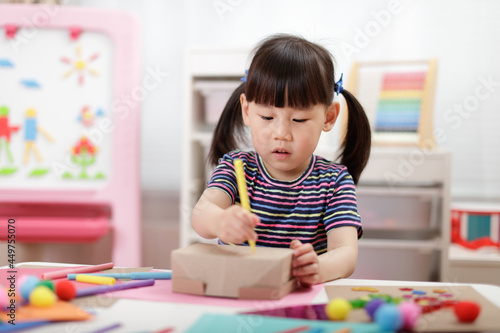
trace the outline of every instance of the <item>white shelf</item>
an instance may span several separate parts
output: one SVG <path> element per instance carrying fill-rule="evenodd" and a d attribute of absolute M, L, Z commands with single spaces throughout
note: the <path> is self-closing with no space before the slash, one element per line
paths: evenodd
<path fill-rule="evenodd" d="M 498 248 L 490 247 L 485 247 L 474 250 L 468 249 L 456 244 L 451 244 L 449 248 L 449 281 L 467 283 L 476 283 L 500 285 L 500 251 Z"/>
<path fill-rule="evenodd" d="M 468 249 L 457 244 L 451 244 L 449 250 L 449 258 L 452 263 L 462 262 L 465 263 L 478 263 L 482 265 L 488 264 L 500 267 L 500 248 L 494 247 L 483 247 L 476 250 Z"/>

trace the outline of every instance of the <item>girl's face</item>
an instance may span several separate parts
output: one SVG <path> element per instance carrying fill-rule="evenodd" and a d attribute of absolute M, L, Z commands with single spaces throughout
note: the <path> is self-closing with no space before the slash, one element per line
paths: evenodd
<path fill-rule="evenodd" d="M 295 109 L 287 107 L 279 108 L 261 105 L 246 101 L 246 97 L 243 93 L 240 98 L 244 123 L 250 127 L 253 145 L 256 151 L 263 159 L 266 169 L 272 177 L 279 180 L 288 181 L 296 179 L 306 170 L 309 165 L 311 157 L 316 147 L 322 132 L 331 130 L 339 113 L 339 102 L 334 102 L 330 106 L 316 105 L 307 109 Z"/>

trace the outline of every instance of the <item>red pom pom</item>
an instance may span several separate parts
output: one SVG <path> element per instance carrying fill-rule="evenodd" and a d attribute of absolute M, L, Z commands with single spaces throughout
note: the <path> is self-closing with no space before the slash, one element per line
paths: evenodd
<path fill-rule="evenodd" d="M 462 301 L 455 304 L 454 309 L 455 314 L 460 322 L 464 322 L 469 323 L 475 321 L 479 314 L 481 309 L 480 307 L 477 303 L 469 301 Z"/>
<path fill-rule="evenodd" d="M 56 284 L 55 291 L 57 296 L 62 300 L 69 301 L 73 299 L 76 295 L 76 289 L 75 287 L 70 281 L 66 280 L 62 280 Z"/>

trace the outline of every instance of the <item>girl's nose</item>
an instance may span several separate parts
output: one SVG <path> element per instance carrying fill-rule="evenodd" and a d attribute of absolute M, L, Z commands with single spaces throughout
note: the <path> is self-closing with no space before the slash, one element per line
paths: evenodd
<path fill-rule="evenodd" d="M 292 135 L 290 130 L 290 126 L 288 124 L 281 122 L 276 122 L 274 127 L 273 134 L 273 138 L 276 140 L 285 141 L 289 141 L 292 139 Z"/>

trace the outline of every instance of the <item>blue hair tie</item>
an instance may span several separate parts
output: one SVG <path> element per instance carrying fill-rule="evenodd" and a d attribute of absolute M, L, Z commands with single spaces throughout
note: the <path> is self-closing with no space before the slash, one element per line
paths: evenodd
<path fill-rule="evenodd" d="M 248 70 L 245 70 L 245 73 L 246 75 L 240 79 L 242 81 L 246 83 L 247 82 Z"/>
<path fill-rule="evenodd" d="M 340 78 L 335 85 L 334 89 L 334 93 L 335 92 L 338 94 L 342 93 L 343 89 L 343 73 L 341 73 L 341 77 Z"/>

